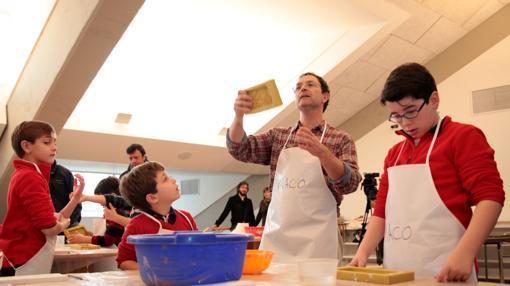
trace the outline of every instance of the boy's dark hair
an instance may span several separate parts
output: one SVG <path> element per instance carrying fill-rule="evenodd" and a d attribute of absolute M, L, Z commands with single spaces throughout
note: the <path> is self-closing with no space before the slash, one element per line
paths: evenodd
<path fill-rule="evenodd" d="M 95 189 L 94 192 L 95 195 L 99 195 L 112 194 L 120 195 L 119 187 L 120 183 L 119 179 L 113 176 L 109 176 L 109 177 L 103 179 L 97 184 Z"/>
<path fill-rule="evenodd" d="M 311 72 L 308 72 L 303 74 L 298 78 L 309 75 L 310 76 L 314 76 L 319 81 L 321 89 L 321 93 L 327 92 L 330 93 L 330 90 L 328 85 L 326 81 L 321 77 L 316 74 Z M 328 101 L 325 102 L 323 108 L 323 113 L 326 110 L 329 103 L 329 98 Z"/>
<path fill-rule="evenodd" d="M 147 162 L 145 163 L 133 168 L 128 174 L 122 177 L 120 185 L 120 193 L 129 203 L 132 206 L 143 211 L 147 211 L 151 210 L 151 205 L 147 202 L 146 197 L 149 194 L 153 194 L 157 193 L 156 187 L 157 183 L 156 181 L 157 173 L 165 170 L 164 166 L 157 162 Z"/>
<path fill-rule="evenodd" d="M 145 156 L 146 152 L 143 146 L 139 144 L 133 143 L 135 144 L 131 144 L 126 150 L 127 155 L 128 154 L 132 154 L 133 153 L 137 150 L 140 151 L 141 155 L 144 156 Z"/>
<path fill-rule="evenodd" d="M 386 81 L 379 101 L 384 105 L 387 101 L 392 102 L 396 102 L 408 96 L 410 96 L 416 99 L 424 99 L 427 104 L 433 91 L 437 91 L 435 80 L 428 70 L 423 66 L 417 63 L 407 63 L 398 67 L 392 71 Z"/>
<path fill-rule="evenodd" d="M 263 189 L 263 193 L 268 192 L 272 192 L 271 188 L 270 190 L 269 187 L 266 187 Z"/>
<path fill-rule="evenodd" d="M 20 143 L 25 140 L 33 144 L 39 138 L 46 136 L 50 136 L 54 133 L 56 133 L 53 127 L 49 123 L 42 121 L 37 121 L 24 121 L 14 128 L 11 138 L 11 143 L 14 150 L 16 154 L 19 158 L 24 158 L 25 153 Z"/>
<path fill-rule="evenodd" d="M 236 190 L 238 194 L 239 193 L 241 186 L 246 185 L 249 191 L 249 186 L 248 182 L 244 181 L 241 182 L 237 184 L 239 185 L 236 186 Z"/>

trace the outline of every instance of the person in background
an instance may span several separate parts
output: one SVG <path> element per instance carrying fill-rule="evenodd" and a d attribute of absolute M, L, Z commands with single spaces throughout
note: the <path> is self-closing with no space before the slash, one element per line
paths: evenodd
<path fill-rule="evenodd" d="M 236 188 L 237 192 L 236 195 L 230 197 L 223 211 L 220 216 L 215 223 L 214 228 L 218 228 L 228 215 L 231 212 L 231 226 L 230 230 L 234 230 L 238 223 L 247 223 L 251 226 L 256 226 L 255 221 L 254 211 L 252 201 L 246 196 L 249 191 L 249 184 L 243 181 L 238 184 Z"/>
<path fill-rule="evenodd" d="M 70 225 L 69 217 L 78 203 L 84 187 L 84 181 L 82 176 L 78 174 L 75 175 L 74 191 L 69 203 L 58 213 L 56 213 L 51 200 L 49 184 L 51 166 L 54 161 L 57 152 L 56 135 L 54 128 L 48 123 L 41 121 L 25 121 L 15 127 L 11 138 L 12 146 L 18 158 L 13 161 L 14 170 L 9 185 L 7 203 L 7 211 L 0 236 L 0 261 L 2 261 L 0 275 L 5 276 L 43 274 L 50 273 L 52 264 L 57 235 Z"/>
<path fill-rule="evenodd" d="M 126 150 L 127 155 L 128 153 L 130 163 L 127 170 L 122 173 L 119 178 L 121 178 L 131 171 L 131 169 L 148 161 L 148 160 L 145 149 L 142 145 L 134 143 L 135 144 L 131 144 Z"/>
<path fill-rule="evenodd" d="M 135 249 L 134 245 L 127 242 L 128 235 L 170 233 L 173 231 L 184 230 L 191 231 L 198 230 L 195 222 L 191 214 L 183 210 L 173 209 L 172 204 L 180 198 L 180 191 L 175 179 L 171 178 L 166 174 L 164 166 L 157 162 L 148 162 L 134 168 L 121 180 L 120 191 L 123 197 L 127 199 L 130 204 L 140 212 L 140 215 L 132 218 L 126 228 L 119 247 L 117 258 L 118 267 L 123 270 L 134 270 L 138 269 Z"/>
<path fill-rule="evenodd" d="M 94 191 L 95 197 L 85 196 L 81 197 L 85 201 L 96 201 L 104 202 L 105 207 L 126 218 L 129 218 L 132 209 L 130 205 L 122 199 L 123 203 L 113 203 L 119 207 L 115 208 L 111 202 L 120 197 L 119 184 L 119 179 L 115 177 L 111 176 L 100 181 L 97 185 Z M 104 235 L 92 235 L 92 236 L 77 234 L 72 235 L 69 239 L 69 243 L 89 243 L 107 247 L 114 244 L 117 245 L 120 243 L 124 230 L 124 225 L 118 223 L 110 219 L 106 219 L 106 229 Z"/>
<path fill-rule="evenodd" d="M 70 195 L 73 191 L 74 181 L 74 177 L 71 171 L 65 167 L 57 163 L 56 159 L 52 164 L 51 168 L 49 185 L 52 202 L 56 212 L 60 212 L 70 201 Z M 80 202 L 75 208 L 70 217 L 70 227 L 76 226 L 80 223 L 81 219 L 81 213 L 82 207 Z"/>
<path fill-rule="evenodd" d="M 295 102 L 299 111 L 299 119 L 294 126 L 287 128 L 273 128 L 261 134 L 247 136 L 243 127 L 244 115 L 250 112 L 253 104 L 252 97 L 244 90 L 239 91 L 234 106 L 235 116 L 226 136 L 228 152 L 237 160 L 270 166 L 270 188 L 272 192 L 272 200 L 269 206 L 265 227 L 261 242 L 260 249 L 276 251 L 272 261 L 295 261 L 303 258 L 320 257 L 337 258 L 341 259 L 342 255 L 339 250 L 340 234 L 337 223 L 338 209 L 344 195 L 355 191 L 361 179 L 358 167 L 355 145 L 350 135 L 327 124 L 323 117 L 331 95 L 327 82 L 321 77 L 313 73 L 305 73 L 300 76 L 295 88 Z"/>
<path fill-rule="evenodd" d="M 414 271 L 418 277 L 434 277 L 439 281 L 476 281 L 475 259 L 480 247 L 493 228 L 501 211 L 505 196 L 502 181 L 494 159 L 494 152 L 482 131 L 474 126 L 453 121 L 449 116 L 441 117 L 438 112 L 440 100 L 434 78 L 424 66 L 416 63 L 408 63 L 400 66 L 393 70 L 386 81 L 380 100 L 389 111 L 389 122 L 398 123 L 401 129 L 395 132 L 404 138 L 389 150 L 384 162 L 384 172 L 380 180 L 380 186 L 377 196 L 375 210 L 359 249 L 350 264 L 354 266 L 365 266 L 369 255 L 373 252 L 380 240 L 384 237 L 384 268 Z M 476 206 L 473 214 L 472 206 Z"/>
<path fill-rule="evenodd" d="M 263 189 L 263 198 L 260 203 L 259 208 L 259 210 L 255 220 L 255 226 L 257 226 L 261 221 L 263 227 L 265 224 L 267 213 L 268 208 L 271 200 L 271 188 L 270 190 L 268 186 Z"/>

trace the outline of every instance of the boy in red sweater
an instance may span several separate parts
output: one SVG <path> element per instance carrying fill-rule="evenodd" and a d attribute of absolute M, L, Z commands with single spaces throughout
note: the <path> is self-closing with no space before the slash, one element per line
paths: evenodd
<path fill-rule="evenodd" d="M 126 228 L 119 247 L 117 258 L 117 262 L 120 269 L 125 270 L 134 270 L 138 269 L 135 249 L 134 245 L 127 242 L 128 235 L 146 234 L 167 233 L 179 230 L 198 230 L 192 215 L 185 211 L 172 208 L 173 202 L 180 198 L 180 192 L 175 180 L 167 175 L 163 166 L 157 162 L 147 162 L 134 168 L 125 176 L 121 180 L 120 192 L 124 198 L 126 198 L 131 205 L 141 213 L 137 216 L 132 218 Z"/>
<path fill-rule="evenodd" d="M 384 172 L 381 178 L 375 211 L 365 236 L 350 265 L 365 266 L 368 258 L 382 238 L 384 238 L 384 268 L 416 271 L 417 276 L 434 277 L 439 281 L 476 281 L 475 258 L 480 247 L 495 225 L 504 203 L 504 190 L 494 157 L 494 151 L 489 145 L 482 131 L 474 126 L 452 121 L 450 117 L 441 118 L 438 113 L 439 97 L 434 78 L 425 67 L 415 63 L 409 63 L 396 68 L 389 76 L 385 84 L 380 101 L 390 112 L 389 121 L 396 123 L 402 128 L 397 133 L 405 138 L 389 150 L 384 163 Z M 474 214 L 470 208 L 476 206 Z"/>
<path fill-rule="evenodd" d="M 14 169 L 9 185 L 7 212 L 0 235 L 0 251 L 3 251 L 1 276 L 26 275 L 50 273 L 57 234 L 63 231 L 70 223 L 69 217 L 78 203 L 84 187 L 84 181 L 82 175 L 75 175 L 75 191 L 69 203 L 57 214 L 52 204 L 49 187 L 50 170 L 57 151 L 55 131 L 50 124 L 40 121 L 25 121 L 17 126 L 12 135 L 12 147 L 20 159 L 13 161 Z"/>

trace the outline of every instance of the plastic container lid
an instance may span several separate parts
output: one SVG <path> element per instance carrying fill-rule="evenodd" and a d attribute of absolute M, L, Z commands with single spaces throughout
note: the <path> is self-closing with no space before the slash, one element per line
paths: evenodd
<path fill-rule="evenodd" d="M 136 244 L 160 244 L 185 245 L 217 243 L 239 242 L 248 241 L 253 239 L 253 235 L 249 234 L 224 234 L 196 232 L 177 232 L 170 234 L 154 234 L 134 235 L 128 236 L 128 243 Z"/>

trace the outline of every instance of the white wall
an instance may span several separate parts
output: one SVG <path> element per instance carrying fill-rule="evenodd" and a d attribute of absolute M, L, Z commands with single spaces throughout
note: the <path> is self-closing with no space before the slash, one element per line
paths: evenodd
<path fill-rule="evenodd" d="M 182 195 L 180 199 L 174 203 L 174 207 L 189 211 L 194 216 L 201 212 L 234 188 L 238 183 L 246 179 L 249 176 L 245 174 L 234 174 L 212 173 L 188 173 L 169 170 L 168 173 L 177 180 L 179 185 L 180 180 L 187 179 L 200 179 L 200 193 L 197 195 Z"/>
<path fill-rule="evenodd" d="M 510 85 L 510 36 L 499 43 L 477 58 L 439 85 L 438 89 L 440 96 L 440 115 L 450 115 L 454 121 L 472 124 L 482 129 L 495 152 L 495 158 L 504 183 L 504 189 L 508 191 L 510 182 L 510 138 L 509 133 L 510 109 L 474 115 L 472 109 L 472 91 L 506 85 Z M 383 168 L 383 162 L 387 151 L 390 147 L 401 139 L 393 133 L 389 126 L 389 122 L 385 122 L 358 140 L 356 144 L 361 172 L 381 172 Z M 363 214 L 367 199 L 362 191 L 346 196 L 341 206 L 341 214 L 349 220 Z M 507 199 L 499 221 L 510 221 L 510 192 L 506 191 Z"/>

